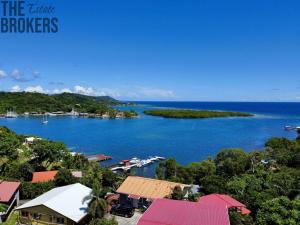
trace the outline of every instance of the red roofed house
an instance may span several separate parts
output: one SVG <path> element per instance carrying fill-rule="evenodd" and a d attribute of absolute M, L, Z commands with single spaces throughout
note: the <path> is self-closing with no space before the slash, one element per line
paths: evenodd
<path fill-rule="evenodd" d="M 199 203 L 202 204 L 206 205 L 208 204 L 213 205 L 217 205 L 222 206 L 225 208 L 233 208 L 237 210 L 239 212 L 244 215 L 250 214 L 251 212 L 251 211 L 247 209 L 245 205 L 236 200 L 228 195 L 220 194 L 209 194 L 211 195 L 206 195 L 199 198 Z"/>
<path fill-rule="evenodd" d="M 227 208 L 220 206 L 209 204 L 201 204 L 193 202 L 186 201 L 182 201 L 166 199 L 156 199 L 138 221 L 137 225 L 160 225 L 164 224 L 173 225 L 211 225 L 230 225 L 229 217 Z"/>
<path fill-rule="evenodd" d="M 56 169 L 55 171 L 51 171 L 35 172 L 33 173 L 32 182 L 33 183 L 47 182 L 50 181 L 54 180 L 56 175 L 58 172 Z M 82 176 L 82 172 L 80 171 L 73 171 L 71 172 L 74 177 L 81 178 Z"/>
<path fill-rule="evenodd" d="M 5 212 L 1 212 L 0 210 L 0 224 L 3 220 L 4 222 L 11 211 L 12 211 L 13 207 L 18 205 L 19 203 L 19 194 L 20 182 L 15 182 L 1 181 L 0 179 L 0 204 L 6 205 L 7 207 L 5 210 Z"/>

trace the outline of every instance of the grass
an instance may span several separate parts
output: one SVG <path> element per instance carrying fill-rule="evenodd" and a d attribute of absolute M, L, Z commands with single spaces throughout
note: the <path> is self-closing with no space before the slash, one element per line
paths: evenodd
<path fill-rule="evenodd" d="M 6 221 L 7 222 L 2 223 L 2 225 L 14 225 L 16 224 L 18 220 L 19 214 L 15 212 L 12 212 L 9 217 Z"/>
<path fill-rule="evenodd" d="M 230 117 L 246 117 L 253 116 L 252 114 L 248 113 L 235 112 L 219 111 L 198 110 L 194 110 L 176 109 L 159 109 L 157 110 L 145 110 L 144 113 L 148 115 L 164 117 L 165 118 L 184 118 L 188 119 L 205 118 Z"/>

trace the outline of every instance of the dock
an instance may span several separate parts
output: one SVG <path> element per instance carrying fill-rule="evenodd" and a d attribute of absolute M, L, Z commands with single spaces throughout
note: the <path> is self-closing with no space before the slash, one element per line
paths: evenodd
<path fill-rule="evenodd" d="M 147 159 L 143 159 L 133 158 L 130 160 L 124 160 L 122 161 L 117 165 L 111 167 L 110 170 L 115 171 L 121 170 L 122 171 L 127 171 L 131 169 L 132 168 L 138 168 L 145 167 L 155 162 L 157 162 L 161 160 L 165 160 L 165 158 L 160 156 L 153 156 L 155 157 L 150 157 Z"/>
<path fill-rule="evenodd" d="M 295 130 L 297 131 L 300 130 L 300 126 L 294 126 L 286 125 L 288 126 L 284 126 L 284 128 L 286 131 Z"/>
<path fill-rule="evenodd" d="M 95 161 L 100 162 L 110 160 L 113 158 L 110 156 L 109 156 L 102 154 L 96 154 L 92 155 L 84 156 L 90 161 Z"/>

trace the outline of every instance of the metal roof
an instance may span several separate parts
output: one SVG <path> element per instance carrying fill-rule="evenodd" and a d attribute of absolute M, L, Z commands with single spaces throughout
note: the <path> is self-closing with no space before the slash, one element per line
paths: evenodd
<path fill-rule="evenodd" d="M 185 187 L 189 187 L 191 186 L 185 184 L 177 183 L 161 180 L 152 179 L 148 178 L 134 176 L 130 176 L 126 178 L 126 179 L 118 189 L 117 192 L 119 193 L 131 195 L 138 196 L 145 198 L 155 199 L 158 198 L 164 198 L 170 196 L 176 186 L 180 186 L 183 190 Z"/>
<path fill-rule="evenodd" d="M 88 201 L 83 201 L 85 197 L 91 194 L 91 189 L 83 185 L 78 183 L 69 185 L 53 189 L 34 199 L 17 208 L 18 211 L 24 209 L 38 206 L 43 205 L 68 218 L 75 222 L 79 222 L 83 217 L 87 215 Z"/>
<path fill-rule="evenodd" d="M 202 204 L 212 204 L 221 206 L 229 208 L 240 208 L 242 214 L 249 214 L 251 211 L 247 209 L 245 205 L 228 195 L 222 194 L 209 194 L 211 195 L 206 195 L 199 198 L 199 203 Z"/>
<path fill-rule="evenodd" d="M 19 187 L 20 186 L 20 182 L 16 182 L 2 181 L 0 179 L 0 202 L 4 203 L 9 202 L 12 197 Z"/>
<path fill-rule="evenodd" d="M 33 173 L 32 182 L 32 183 L 47 182 L 55 179 L 55 177 L 58 172 L 58 170 L 52 170 L 54 171 L 49 171 L 35 172 Z M 81 178 L 82 176 L 82 172 L 80 171 L 71 171 L 71 172 L 74 177 Z"/>
<path fill-rule="evenodd" d="M 151 205 L 148 209 L 143 215 L 138 222 L 137 225 L 163 225 L 161 224 L 175 225 L 230 225 L 230 223 L 227 209 L 223 207 L 201 204 L 193 202 L 186 201 L 182 201 L 166 199 L 156 199 Z"/>

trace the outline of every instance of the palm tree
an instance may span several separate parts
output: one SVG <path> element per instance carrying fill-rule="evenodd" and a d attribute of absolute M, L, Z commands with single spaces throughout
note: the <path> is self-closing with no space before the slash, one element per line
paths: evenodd
<path fill-rule="evenodd" d="M 99 181 L 97 180 L 95 180 L 92 187 L 92 190 L 89 196 L 88 196 L 82 201 L 89 201 L 88 208 L 88 212 L 94 220 L 95 219 L 100 219 L 104 217 L 107 211 L 107 203 L 105 199 L 103 198 L 105 194 Z"/>

